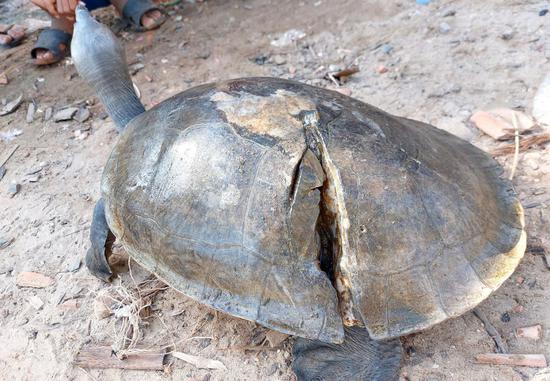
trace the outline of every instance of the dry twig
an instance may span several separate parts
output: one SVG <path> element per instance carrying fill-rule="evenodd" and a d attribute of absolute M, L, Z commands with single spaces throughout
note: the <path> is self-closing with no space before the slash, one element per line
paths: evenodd
<path fill-rule="evenodd" d="M 123 359 L 132 354 L 147 352 L 147 350 L 137 349 L 137 344 L 141 337 L 141 328 L 144 319 L 148 317 L 147 312 L 151 305 L 154 298 L 158 292 L 166 290 L 168 287 L 163 282 L 152 276 L 139 283 L 135 281 L 130 267 L 130 276 L 133 283 L 133 287 L 128 287 L 121 282 L 117 285 L 104 290 L 97 296 L 108 301 L 110 311 L 113 313 L 116 319 L 113 327 L 114 331 L 112 348 L 113 352 L 119 359 Z"/>
<path fill-rule="evenodd" d="M 7 163 L 7 162 L 12 156 L 19 147 L 19 146 L 17 143 L 9 152 L 4 159 L 3 158 L 1 162 L 0 160 L 0 167 Z"/>
<path fill-rule="evenodd" d="M 507 346 L 499 333 L 496 329 L 490 322 L 483 312 L 480 309 L 476 308 L 473 311 L 474 315 L 483 322 L 485 329 L 494 341 L 499 352 L 502 353 L 508 353 L 508 349 Z"/>
<path fill-rule="evenodd" d="M 542 145 L 550 141 L 550 133 L 543 133 L 539 134 L 533 135 L 523 138 L 520 143 L 519 146 L 520 151 L 524 151 L 534 146 Z M 494 156 L 501 156 L 510 154 L 514 152 L 516 147 L 515 144 L 510 144 L 495 149 L 490 153 Z"/>
<path fill-rule="evenodd" d="M 515 146 L 513 162 L 509 178 L 509 180 L 512 180 L 514 176 L 517 166 L 519 159 L 519 130 L 517 118 L 516 114 L 514 113 L 512 117 L 512 121 L 514 128 L 515 133 L 514 134 L 514 144 Z"/>

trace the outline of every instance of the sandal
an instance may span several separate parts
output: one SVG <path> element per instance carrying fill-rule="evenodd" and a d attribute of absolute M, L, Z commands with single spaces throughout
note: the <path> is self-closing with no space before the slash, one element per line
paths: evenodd
<path fill-rule="evenodd" d="M 31 56 L 39 66 L 46 65 L 58 62 L 68 55 L 69 47 L 72 36 L 68 33 L 58 29 L 47 28 L 42 31 L 34 47 L 31 51 Z M 47 62 L 39 63 L 37 61 L 37 53 L 40 49 L 48 51 L 53 54 L 53 60 Z M 61 48 L 63 44 L 66 48 Z"/>
<path fill-rule="evenodd" d="M 141 32 L 156 29 L 166 21 L 165 12 L 161 9 L 153 4 L 150 0 L 128 0 L 123 9 L 122 13 L 123 19 L 129 23 L 135 31 Z M 148 27 L 144 27 L 141 23 L 142 18 L 147 12 L 155 10 L 160 12 L 162 17 L 154 24 Z"/>
<path fill-rule="evenodd" d="M 20 44 L 23 39 L 24 39 L 25 35 L 25 27 L 18 25 L 14 25 L 0 24 L 0 49 L 5 49 L 14 47 Z"/>

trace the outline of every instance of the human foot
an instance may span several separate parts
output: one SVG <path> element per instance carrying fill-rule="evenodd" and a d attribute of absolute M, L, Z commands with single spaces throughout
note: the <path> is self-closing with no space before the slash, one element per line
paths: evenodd
<path fill-rule="evenodd" d="M 34 60 L 35 64 L 40 66 L 52 64 L 57 62 L 64 58 L 67 55 L 74 25 L 74 19 L 66 17 L 59 18 L 52 18 L 52 24 L 51 28 L 43 30 L 40 34 L 39 38 L 30 54 Z"/>
<path fill-rule="evenodd" d="M 25 36 L 25 29 L 23 26 L 17 25 L 0 24 L 0 47 L 12 47 L 18 44 Z"/>
<path fill-rule="evenodd" d="M 127 20 L 131 23 L 133 27 L 140 31 L 145 31 L 157 28 L 166 21 L 166 17 L 160 8 L 159 8 L 149 0 L 113 0 L 112 3 L 126 21 Z"/>

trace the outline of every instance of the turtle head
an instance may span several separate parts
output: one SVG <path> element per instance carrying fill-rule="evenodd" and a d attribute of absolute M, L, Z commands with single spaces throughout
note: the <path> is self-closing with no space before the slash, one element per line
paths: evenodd
<path fill-rule="evenodd" d="M 95 91 L 109 114 L 115 123 L 119 131 L 123 130 L 130 120 L 145 111 L 143 106 L 135 93 L 126 62 L 124 49 L 110 29 L 94 19 L 84 5 L 80 3 L 76 9 L 76 21 L 71 46 L 71 51 L 74 63 L 80 76 L 84 78 Z"/>

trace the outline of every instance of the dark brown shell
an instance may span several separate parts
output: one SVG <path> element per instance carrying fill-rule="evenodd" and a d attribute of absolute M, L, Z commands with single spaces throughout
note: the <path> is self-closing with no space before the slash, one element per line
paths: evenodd
<path fill-rule="evenodd" d="M 513 272 L 525 249 L 522 210 L 509 183 L 499 177 L 502 170 L 491 158 L 470 144 L 431 126 L 387 114 L 373 107 L 334 92 L 279 79 L 249 78 L 193 88 L 169 99 L 134 119 L 120 137 L 105 169 L 102 187 L 109 226 L 134 259 L 179 291 L 211 307 L 287 333 L 334 343 L 343 340 L 343 324 L 364 324 L 374 338 L 394 337 L 419 330 L 471 309 L 490 294 Z M 327 208 L 332 190 L 336 214 L 332 232 L 326 233 L 339 239 L 334 247 L 319 230 L 320 221 L 331 212 Z M 332 255 L 331 280 L 320 267 L 326 255 Z"/>

